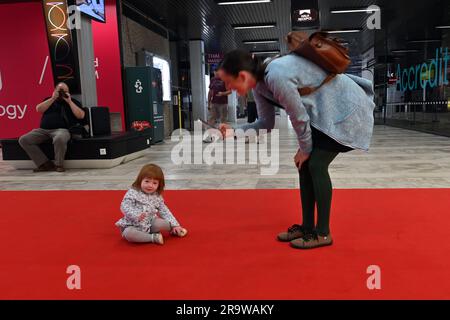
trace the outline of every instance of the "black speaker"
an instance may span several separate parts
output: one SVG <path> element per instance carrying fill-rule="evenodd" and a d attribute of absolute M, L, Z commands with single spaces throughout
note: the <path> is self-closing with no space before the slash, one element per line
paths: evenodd
<path fill-rule="evenodd" d="M 111 126 L 109 109 L 110 108 L 106 107 L 97 106 L 89 108 L 90 128 L 90 133 L 91 137 L 96 136 L 100 136 L 111 135 Z"/>

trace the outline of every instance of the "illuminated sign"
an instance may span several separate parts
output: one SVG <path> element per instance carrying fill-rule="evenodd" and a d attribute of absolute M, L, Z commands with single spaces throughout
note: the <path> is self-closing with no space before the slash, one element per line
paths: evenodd
<path fill-rule="evenodd" d="M 318 2 L 317 0 L 291 0 L 291 10 L 292 14 L 291 19 L 293 30 L 297 29 L 301 29 L 318 28 L 320 25 Z"/>
<path fill-rule="evenodd" d="M 420 75 L 420 79 L 423 81 L 432 79 L 432 77 L 433 79 L 435 75 L 435 71 L 436 70 L 432 69 L 421 73 Z"/>
<path fill-rule="evenodd" d="M 398 80 L 398 79 L 392 72 L 388 77 L 388 83 L 389 85 L 396 84 Z"/>
<path fill-rule="evenodd" d="M 224 55 L 221 53 L 208 53 L 207 56 L 207 64 L 219 64 L 223 59 Z"/>
<path fill-rule="evenodd" d="M 436 48 L 435 59 L 431 59 L 429 63 L 425 62 L 408 68 L 401 69 L 400 64 L 397 65 L 397 70 L 396 75 L 397 79 L 397 89 L 403 92 L 410 90 L 424 89 L 427 87 L 433 88 L 442 85 L 448 85 L 449 83 L 447 76 L 447 67 L 450 56 L 448 53 L 448 48 Z"/>
<path fill-rule="evenodd" d="M 295 11 L 294 15 L 294 19 L 298 22 L 308 22 L 315 21 L 318 17 L 317 11 L 314 9 L 305 9 L 301 10 L 302 9 Z"/>
<path fill-rule="evenodd" d="M 76 62 L 76 54 L 73 43 L 71 32 L 67 25 L 68 15 L 67 1 L 54 1 L 44 0 L 43 3 L 44 15 L 47 28 L 47 34 L 51 61 L 55 84 L 59 82 L 64 82 L 69 86 L 71 93 L 80 93 L 80 87 L 78 69 Z"/>
<path fill-rule="evenodd" d="M 171 101 L 171 84 L 170 71 L 170 67 L 168 61 L 165 60 L 155 56 L 153 58 L 153 67 L 157 68 L 162 71 L 161 72 L 162 83 L 163 95 L 163 101 Z"/>

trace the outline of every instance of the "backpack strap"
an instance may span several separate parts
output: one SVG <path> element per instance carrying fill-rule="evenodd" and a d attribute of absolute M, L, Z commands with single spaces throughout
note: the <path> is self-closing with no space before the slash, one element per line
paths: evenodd
<path fill-rule="evenodd" d="M 281 105 L 270 99 L 264 96 L 262 97 L 269 103 L 281 109 L 285 110 L 285 108 Z"/>
<path fill-rule="evenodd" d="M 332 80 L 337 75 L 334 73 L 329 73 L 319 86 L 315 87 L 308 87 L 298 88 L 298 91 L 301 96 L 304 96 L 312 94 L 324 85 Z M 265 62 L 263 65 L 265 70 L 268 65 L 268 64 L 274 60 L 283 56 L 285 56 L 281 54 L 279 54 Z M 290 53 L 296 53 L 292 51 L 291 51 Z"/>
<path fill-rule="evenodd" d="M 298 88 L 298 93 L 299 91 L 300 96 L 303 96 L 311 94 L 327 83 L 331 81 L 336 75 L 337 74 L 329 74 L 322 82 L 319 86 L 315 87 L 310 87 Z M 278 107 L 282 109 L 286 109 L 284 107 L 270 99 L 269 99 L 264 96 L 263 98 L 268 102 L 273 105 Z"/>
<path fill-rule="evenodd" d="M 319 86 L 315 87 L 308 87 L 298 88 L 299 94 L 302 96 L 311 94 L 320 88 L 324 85 L 332 80 L 336 75 L 337 74 L 328 74 L 327 76 L 322 82 Z"/>

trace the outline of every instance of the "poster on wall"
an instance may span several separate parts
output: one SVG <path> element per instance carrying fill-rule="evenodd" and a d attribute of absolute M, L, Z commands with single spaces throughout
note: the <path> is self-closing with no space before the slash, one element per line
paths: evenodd
<path fill-rule="evenodd" d="M 42 115 L 35 110 L 36 105 L 52 94 L 54 86 L 50 58 L 43 13 L 41 2 L 23 2 L 17 3 L 0 4 L 0 38 L 5 45 L 5 50 L 0 50 L 0 139 L 16 138 L 34 128 L 38 127 Z M 17 23 L 19 18 L 27 23 Z"/>
<path fill-rule="evenodd" d="M 50 47 L 48 43 L 47 30 L 42 2 L 36 2 L 0 3 L 0 39 L 7 44 L 8 50 L 0 50 L 0 139 L 15 138 L 39 126 L 41 114 L 36 111 L 36 105 L 52 94 L 54 83 Z M 125 129 L 124 109 L 120 55 L 119 33 L 115 0 L 105 0 L 105 9 L 108 19 L 106 23 L 92 21 L 92 27 L 95 57 L 93 63 L 96 71 L 98 105 L 109 107 L 111 114 L 111 120 L 116 119 L 121 122 L 121 129 Z M 18 17 L 27 24 L 16 24 Z M 65 38 L 61 36 L 60 41 L 64 42 Z M 56 6 L 52 10 L 59 10 Z"/>
<path fill-rule="evenodd" d="M 59 82 L 64 82 L 69 86 L 71 93 L 79 94 L 80 90 L 79 69 L 77 63 L 77 51 L 72 36 L 71 31 L 67 25 L 68 18 L 67 1 L 61 1 L 43 0 L 44 18 L 47 29 L 47 35 L 50 54 L 50 58 L 54 77 L 55 84 Z"/>

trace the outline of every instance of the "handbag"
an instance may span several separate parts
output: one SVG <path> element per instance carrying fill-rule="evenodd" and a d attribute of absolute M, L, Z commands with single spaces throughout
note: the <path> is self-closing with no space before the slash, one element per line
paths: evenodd
<path fill-rule="evenodd" d="M 86 128 L 82 124 L 78 123 L 76 123 L 68 129 L 70 133 L 72 138 L 74 139 L 89 138 L 89 134 Z"/>
<path fill-rule="evenodd" d="M 71 123 L 68 118 L 66 112 L 65 107 L 61 105 L 61 114 L 64 121 L 68 127 L 68 130 L 71 135 L 71 139 L 76 139 L 89 138 L 88 125 L 84 125 L 79 122 Z M 87 111 L 84 107 L 85 114 L 87 114 Z M 86 117 L 85 115 L 85 119 L 79 120 L 81 121 L 85 121 Z"/>

